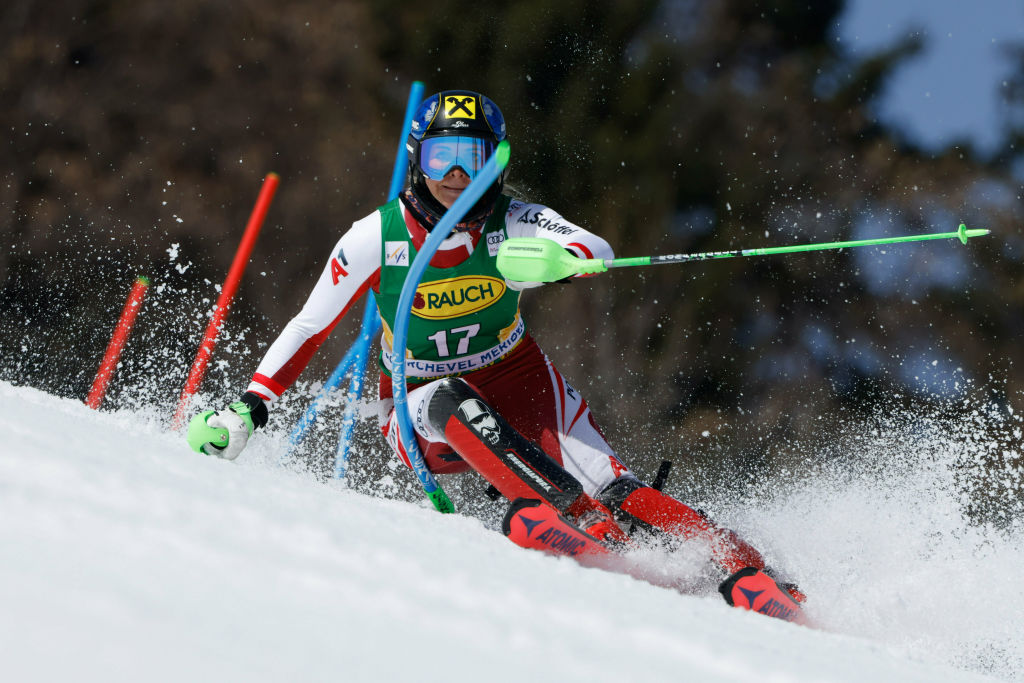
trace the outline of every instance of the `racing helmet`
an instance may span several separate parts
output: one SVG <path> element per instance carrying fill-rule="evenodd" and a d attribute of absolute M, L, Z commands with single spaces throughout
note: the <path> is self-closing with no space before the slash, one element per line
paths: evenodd
<path fill-rule="evenodd" d="M 462 90 L 448 90 L 431 95 L 421 103 L 413 118 L 406 146 L 409 160 L 409 184 L 412 192 L 422 207 L 436 223 L 448 210 L 430 193 L 424 179 L 440 180 L 455 167 L 459 167 L 471 180 L 475 179 L 500 142 L 506 138 L 506 125 L 501 111 L 489 98 L 477 92 Z M 489 213 L 502 190 L 507 167 L 466 214 L 462 221 L 476 220 Z"/>

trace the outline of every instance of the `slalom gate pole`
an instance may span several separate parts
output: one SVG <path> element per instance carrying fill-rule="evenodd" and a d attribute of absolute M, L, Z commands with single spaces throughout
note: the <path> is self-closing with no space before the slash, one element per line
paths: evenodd
<path fill-rule="evenodd" d="M 275 173 L 270 173 L 265 177 L 262 187 L 223 285 L 212 316 L 201 343 L 179 400 L 172 424 L 174 430 L 181 429 L 192 398 L 200 386 L 213 351 L 219 331 L 226 317 L 274 195 L 279 183 L 279 176 Z"/>
<path fill-rule="evenodd" d="M 300 418 L 289 437 L 288 446 L 279 460 L 279 465 L 287 462 L 307 431 L 315 421 L 323 402 L 327 399 L 329 392 L 323 388 L 317 395 Z M 351 373 L 357 359 L 357 344 L 353 344 L 326 381 L 324 386 L 337 387 L 345 377 Z"/>
<path fill-rule="evenodd" d="M 335 477 L 341 479 L 347 474 L 351 439 L 355 427 L 359 400 L 362 394 L 370 346 L 374 338 L 379 334 L 381 323 L 372 294 L 368 294 L 367 308 L 358 341 L 358 349 L 348 392 L 335 458 Z M 407 170 L 407 156 L 406 140 L 410 133 L 412 121 L 418 106 L 423 98 L 424 84 L 419 81 L 414 81 L 411 86 L 388 193 L 388 202 L 396 199 L 404 186 Z"/>
<path fill-rule="evenodd" d="M 423 456 L 419 449 L 408 408 L 405 366 L 409 322 L 413 300 L 423 274 L 433 256 L 454 227 L 497 178 L 508 163 L 510 156 L 509 141 L 503 140 L 479 174 L 461 194 L 430 233 L 410 266 L 397 303 L 392 353 L 395 361 L 392 365 L 392 381 L 395 413 L 398 418 L 401 440 L 406 447 L 408 457 L 424 491 L 437 510 L 443 513 L 454 512 L 454 507 L 427 467 Z"/>
<path fill-rule="evenodd" d="M 349 441 L 355 426 L 357 403 L 361 397 L 367 356 L 373 339 L 379 334 L 381 323 L 372 294 L 368 294 L 359 334 L 356 340 L 328 378 L 321 389 L 302 415 L 289 437 L 288 446 L 280 462 L 288 460 L 309 429 L 315 422 L 322 406 L 328 395 L 342 384 L 347 375 L 351 377 L 335 461 L 335 477 L 342 478 L 347 470 Z M 389 188 L 388 202 L 397 197 L 404 183 L 407 162 L 406 139 L 411 128 L 411 121 L 424 90 L 424 83 L 414 80 L 411 87 Z"/>
<path fill-rule="evenodd" d="M 130 334 L 147 289 L 150 283 L 147 277 L 139 276 L 135 281 L 130 291 L 121 315 L 106 349 L 105 353 L 85 403 L 89 408 L 98 409 L 104 398 L 109 383 L 112 378 L 124 346 Z"/>
<path fill-rule="evenodd" d="M 368 299 L 359 336 L 350 351 L 353 355 L 351 363 L 351 374 L 342 421 L 342 425 L 335 454 L 334 478 L 344 478 L 348 468 L 350 442 L 356 424 L 359 401 L 362 395 L 370 346 L 381 329 L 381 321 L 372 294 L 368 292 Z"/>
<path fill-rule="evenodd" d="M 968 229 L 960 223 L 958 231 L 918 235 L 764 248 L 734 250 L 711 252 L 611 259 L 580 259 L 570 254 L 552 241 L 541 238 L 519 238 L 507 240 L 501 246 L 497 259 L 497 266 L 502 275 L 511 280 L 529 282 L 550 282 L 577 275 L 601 273 L 612 268 L 684 263 L 696 261 L 717 260 L 737 257 L 760 256 L 871 246 L 956 238 L 966 245 L 969 238 L 990 234 L 988 229 Z"/>

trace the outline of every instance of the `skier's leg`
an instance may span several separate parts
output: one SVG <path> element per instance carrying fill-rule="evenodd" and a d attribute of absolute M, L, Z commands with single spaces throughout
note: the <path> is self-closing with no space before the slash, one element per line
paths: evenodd
<path fill-rule="evenodd" d="M 585 491 L 616 515 L 621 511 L 629 526 L 634 523 L 649 529 L 655 529 L 683 538 L 702 538 L 710 541 L 714 560 L 729 574 L 747 567 L 764 568 L 764 562 L 759 552 L 730 530 L 717 526 L 702 514 L 653 488 L 641 484 L 608 444 L 582 396 L 570 386 L 553 365 L 548 362 L 548 370 L 556 402 L 559 437 L 558 448 L 564 467 L 583 483 Z"/>
<path fill-rule="evenodd" d="M 700 512 L 651 487 L 644 485 L 632 476 L 624 476 L 617 479 L 604 489 L 596 498 L 616 514 L 620 513 L 628 522 L 649 530 L 655 530 L 684 539 L 703 539 L 710 543 L 713 561 L 728 574 L 750 567 L 765 569 L 764 560 L 758 551 L 732 531 L 717 525 Z"/>
<path fill-rule="evenodd" d="M 450 378 L 438 382 L 427 405 L 427 421 L 433 431 L 441 435 L 457 454 L 510 501 L 520 498 L 539 498 L 549 503 L 557 510 L 564 513 L 584 491 L 581 484 L 535 444 L 526 439 L 486 402 L 477 390 L 461 378 Z"/>
<path fill-rule="evenodd" d="M 758 551 L 732 531 L 717 525 L 700 512 L 651 487 L 645 485 L 631 476 L 624 476 L 616 480 L 597 496 L 598 500 L 631 524 L 685 539 L 705 539 L 710 545 L 713 560 L 728 576 L 719 589 L 730 605 L 765 613 L 799 623 L 804 623 L 802 614 L 797 606 L 806 598 L 793 584 L 778 584 Z"/>
<path fill-rule="evenodd" d="M 464 379 L 453 378 L 440 381 L 430 398 L 427 408 L 427 421 L 434 432 L 441 434 L 456 453 L 509 500 L 539 499 L 559 514 L 569 518 L 598 540 L 625 540 L 625 536 L 606 508 L 584 492 L 584 488 L 578 480 L 536 444 L 525 437 L 487 403 L 478 391 Z"/>
<path fill-rule="evenodd" d="M 555 367 L 545 357 L 546 371 L 554 400 L 553 419 L 558 435 L 556 451 L 565 469 L 583 484 L 584 491 L 598 500 L 602 506 L 623 517 L 627 527 L 633 524 L 649 529 L 655 529 L 676 537 L 705 539 L 710 543 L 714 560 L 728 575 L 747 567 L 764 568 L 764 561 L 760 553 L 732 531 L 718 526 L 699 512 L 651 487 L 641 484 L 614 452 L 605 439 L 582 396 L 570 386 Z"/>
<path fill-rule="evenodd" d="M 764 561 L 759 552 L 729 530 L 716 525 L 699 512 L 650 487 L 641 484 L 614 452 L 596 423 L 583 396 L 572 387 L 540 350 L 534 347 L 518 359 L 514 374 L 492 379 L 485 387 L 495 398 L 494 407 L 520 429 L 528 440 L 542 445 L 545 452 L 558 461 L 573 478 L 580 482 L 587 497 L 581 497 L 568 516 L 581 528 L 600 538 L 610 535 L 614 538 L 622 531 L 606 516 L 608 510 L 621 514 L 627 528 L 632 524 L 682 538 L 702 538 L 708 541 L 716 563 L 727 576 L 748 567 L 764 569 Z M 528 387 L 529 401 L 522 399 L 522 387 Z M 599 525 L 591 530 L 591 519 Z M 588 500 L 594 511 L 584 507 Z M 517 385 L 507 384 L 514 379 Z"/>
<path fill-rule="evenodd" d="M 448 474 L 466 472 L 471 468 L 451 448 L 444 439 L 443 435 L 432 430 L 423 417 L 426 411 L 426 405 L 441 380 L 435 380 L 410 391 L 407 395 L 407 404 L 411 414 L 418 417 L 412 423 L 417 444 L 429 471 L 435 474 Z M 409 445 L 405 443 L 401 435 L 391 393 L 390 378 L 382 374 L 380 383 L 381 391 L 381 399 L 378 404 L 379 413 L 378 420 L 385 439 L 400 460 L 411 469 L 412 465 L 408 455 Z"/>

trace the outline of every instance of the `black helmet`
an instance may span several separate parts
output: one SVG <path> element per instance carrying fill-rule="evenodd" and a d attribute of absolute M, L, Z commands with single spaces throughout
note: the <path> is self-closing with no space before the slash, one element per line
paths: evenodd
<path fill-rule="evenodd" d="M 422 208 L 436 224 L 447 210 L 431 193 L 424 182 L 427 175 L 438 181 L 454 167 L 458 166 L 472 179 L 495 150 L 497 144 L 506 138 L 506 128 L 504 118 L 498 107 L 486 96 L 472 91 L 450 90 L 431 95 L 420 106 L 413 119 L 407 143 L 410 188 Z M 464 221 L 476 220 L 488 214 L 502 189 L 507 167 L 464 217 Z"/>

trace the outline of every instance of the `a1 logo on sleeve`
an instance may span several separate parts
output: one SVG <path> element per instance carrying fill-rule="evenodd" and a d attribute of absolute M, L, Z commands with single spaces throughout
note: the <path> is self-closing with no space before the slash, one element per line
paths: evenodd
<path fill-rule="evenodd" d="M 407 241 L 385 241 L 385 266 L 409 266 L 409 249 Z"/>
<path fill-rule="evenodd" d="M 338 251 L 336 256 L 332 258 L 330 264 L 332 280 L 334 285 L 338 285 L 340 278 L 348 277 L 348 273 L 343 266 L 348 266 L 348 262 L 345 256 L 343 248 Z"/>

